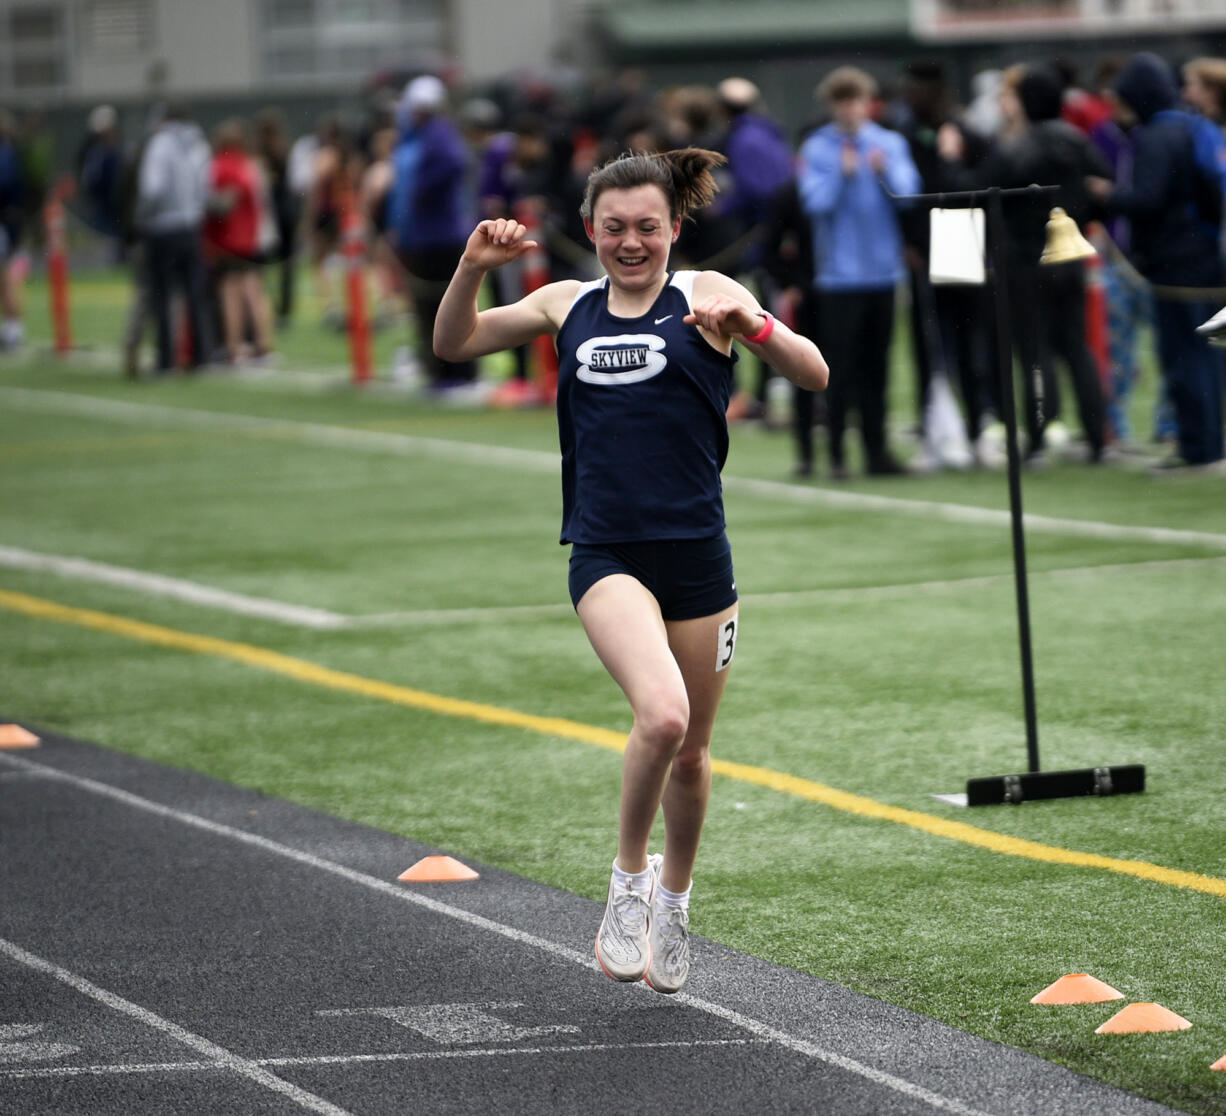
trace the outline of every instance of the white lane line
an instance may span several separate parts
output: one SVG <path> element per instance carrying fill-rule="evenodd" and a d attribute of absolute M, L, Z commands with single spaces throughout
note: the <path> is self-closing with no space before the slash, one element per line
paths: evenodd
<path fill-rule="evenodd" d="M 905 582 L 867 586 L 802 590 L 789 590 L 743 595 L 741 600 L 758 604 L 796 604 L 826 602 L 860 602 L 964 592 L 970 589 L 990 587 L 1014 583 L 1014 574 L 1010 573 L 918 582 Z M 1028 572 L 1028 581 L 1077 579 L 1143 571 L 1170 570 L 1208 565 L 1213 566 L 1226 564 L 1226 556 L 1200 558 L 1165 559 L 1058 568 Z"/>
<path fill-rule="evenodd" d="M 974 506 L 876 495 L 862 492 L 847 492 L 751 478 L 725 476 L 723 483 L 725 490 L 803 504 L 817 504 L 835 508 L 887 512 L 976 526 L 1006 527 L 1012 523 L 1009 511 Z M 1023 522 L 1028 531 L 1083 537 L 1114 541 L 1132 541 L 1166 545 L 1196 545 L 1226 550 L 1226 534 L 1175 529 L 1125 525 L 1024 513 Z"/>
<path fill-rule="evenodd" d="M 542 619 L 575 615 L 571 603 L 558 602 L 550 604 L 478 607 L 464 607 L 448 609 L 407 610 L 348 617 L 346 626 L 353 629 L 459 623 L 484 623 L 526 619 Z"/>
<path fill-rule="evenodd" d="M 413 610 L 355 615 L 227 591 L 193 581 L 77 557 L 55 555 L 0 544 L 0 566 L 105 584 L 202 606 L 316 630 L 333 631 L 416 626 L 434 624 L 493 623 L 516 620 L 567 617 L 574 613 L 570 603 Z M 742 594 L 742 601 L 762 605 L 875 601 L 903 597 L 959 592 L 1013 582 L 1013 573 L 949 579 L 864 586 L 819 588 Z M 1226 556 L 1201 558 L 1165 559 L 1030 571 L 1030 581 L 1160 569 L 1165 570 L 1226 563 Z"/>
<path fill-rule="evenodd" d="M 337 1065 L 342 1066 L 386 1062 L 402 1062 L 516 1056 L 525 1056 L 642 1050 L 687 1049 L 707 1047 L 766 1045 L 768 1040 L 749 1038 L 618 1043 L 598 1043 L 541 1047 L 517 1047 L 381 1053 L 269 1057 L 251 1060 L 261 1067 L 296 1068 Z M 51 1067 L 42 1067 L 20 1070 L 0 1070 L 0 1079 L 51 1078 L 216 1071 L 227 1068 L 213 1062 L 173 1062 Z"/>
<path fill-rule="evenodd" d="M 231 592 L 187 580 L 94 561 L 78 557 L 61 556 L 0 545 L 0 564 L 8 568 L 51 573 L 64 577 L 111 585 L 237 614 L 257 617 L 317 630 L 334 630 L 349 626 L 354 618 L 330 611 Z"/>
<path fill-rule="evenodd" d="M 20 1070 L 0 1070 L 0 1080 L 12 1080 L 50 1078 L 66 1078 L 90 1076 L 116 1076 L 186 1072 L 229 1072 L 229 1067 L 217 1062 L 193 1061 L 182 1062 L 144 1063 L 51 1067 L 42 1067 Z"/>
<path fill-rule="evenodd" d="M 574 611 L 567 603 L 386 612 L 366 615 L 355 615 L 229 591 L 182 578 L 70 556 L 59 555 L 0 544 L 0 567 L 53 574 L 61 577 L 114 586 L 197 605 L 316 630 L 340 630 L 468 621 L 488 622 L 542 616 L 564 616 Z"/>
<path fill-rule="evenodd" d="M 688 1049 L 702 1047 L 766 1045 L 768 1040 L 752 1039 L 729 1039 L 650 1041 L 622 1043 L 597 1043 L 550 1046 L 465 1049 L 349 1055 L 335 1055 L 267 1058 L 261 1060 L 261 1065 L 287 1067 L 393 1061 L 421 1061 L 508 1056 L 533 1056 L 545 1054 L 607 1052 L 630 1050 Z"/>
<path fill-rule="evenodd" d="M 482 466 L 501 465 L 560 475 L 560 457 L 555 453 L 423 437 L 393 432 L 365 430 L 335 425 L 124 401 L 71 393 L 0 386 L 0 400 L 20 408 L 41 413 L 67 414 L 145 426 L 152 418 L 168 424 L 192 429 L 247 430 L 262 434 L 290 438 L 317 445 L 465 462 Z"/>
<path fill-rule="evenodd" d="M 457 441 L 299 421 L 260 418 L 247 415 L 124 401 L 57 391 L 0 386 L 0 400 L 30 411 L 72 415 L 144 425 L 152 419 L 190 428 L 243 429 L 322 445 L 409 456 L 423 456 L 486 466 L 504 466 L 558 475 L 561 467 L 557 453 Z M 1011 516 L 1006 510 L 837 490 L 727 475 L 722 481 L 725 491 L 789 502 L 848 510 L 893 513 L 983 527 L 1007 527 Z M 1226 550 L 1226 534 L 1167 528 L 1134 526 L 1029 514 L 1023 518 L 1027 530 L 1062 535 L 1179 546 L 1194 545 Z"/>
<path fill-rule="evenodd" d="M 352 371 L 345 365 L 313 365 L 309 367 L 240 367 L 226 370 L 216 369 L 209 373 L 210 382 L 227 383 L 231 382 L 258 389 L 268 389 L 308 396 L 341 391 L 352 387 Z M 119 353 L 115 347 L 102 347 L 95 349 L 80 349 L 71 354 L 71 369 L 78 374 L 113 382 Z M 363 385 L 362 394 L 402 399 L 411 398 L 417 393 L 415 388 L 405 383 L 384 379 L 374 379 Z M 52 344 L 48 336 L 29 344 L 16 358 L 16 363 L 25 368 L 36 366 L 42 358 L 37 341 L 41 340 L 43 352 Z"/>
<path fill-rule="evenodd" d="M 440 901 L 423 894 L 266 838 L 155 802 L 109 784 L 55 769 L 51 766 L 0 753 L 0 764 L 13 765 L 21 769 L 41 771 L 44 775 L 139 810 L 256 848 L 335 876 L 445 917 L 597 972 L 600 968 L 593 956 Z M 987 1116 L 984 1112 L 877 1068 L 826 1049 L 806 1039 L 788 1033 L 719 1004 L 685 993 L 678 993 L 673 1000 L 736 1025 L 755 1036 L 856 1075 L 879 1086 L 920 1101 L 937 1110 L 954 1113 L 958 1116 Z M 657 995 L 639 985 L 645 995 Z"/>
<path fill-rule="evenodd" d="M 348 1116 L 345 1110 L 279 1077 L 251 1060 L 242 1057 L 174 1023 L 139 1005 L 125 999 L 52 962 L 40 957 L 5 939 L 0 938 L 0 952 L 16 962 L 53 978 L 113 1010 L 130 1017 L 204 1055 L 219 1068 L 235 1072 L 256 1084 L 285 1097 L 305 1110 L 337 1116 Z"/>

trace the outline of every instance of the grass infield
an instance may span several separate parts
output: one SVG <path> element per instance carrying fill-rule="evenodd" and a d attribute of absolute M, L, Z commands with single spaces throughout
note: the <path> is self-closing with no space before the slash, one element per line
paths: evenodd
<path fill-rule="evenodd" d="M 1195 1113 L 1226 1113 L 1226 1074 L 1208 1070 L 1226 1051 L 1226 975 L 1219 960 L 1226 923 L 1226 799 L 1221 792 L 1226 612 L 1226 480 L 1205 476 L 1154 477 L 1139 469 L 1059 464 L 1024 476 L 1025 510 L 1059 522 L 1027 533 L 1040 741 L 1044 768 L 1146 763 L 1146 794 L 961 811 L 930 796 L 1026 766 L 1010 538 L 1003 521 L 957 522 L 941 508 L 1006 509 L 1005 476 L 994 472 L 786 486 L 792 450 L 785 433 L 737 426 L 726 476 L 728 516 L 743 601 L 736 663 L 713 745 L 719 768 L 694 891 L 694 930 L 730 946 L 819 975 Z M 446 408 L 380 383 L 361 393 L 346 386 L 344 340 L 316 325 L 308 309 L 281 340 L 282 368 L 259 378 L 225 373 L 131 384 L 120 379 L 114 341 L 125 300 L 121 277 L 101 274 L 73 284 L 75 354 L 51 356 L 43 290 L 30 285 L 27 351 L 0 358 L 0 547 L 109 565 L 328 613 L 337 622 L 321 629 L 187 601 L 153 588 L 0 563 L 0 707 L 6 716 L 264 790 L 600 900 L 613 852 L 625 702 L 596 660 L 567 604 L 551 414 Z M 1111 1036 L 1093 1032 L 1120 1004 L 1036 1008 L 1029 997 L 1066 972 L 1090 972 L 1136 1001 L 1158 1001 L 1195 1024 L 1179 1034 Z M 904 344 L 894 378 L 896 422 L 912 417 Z M 1061 521 L 1166 529 L 1170 534 L 1082 530 Z M 377 340 L 380 373 L 404 334 L 400 325 Z M 1152 371 L 1135 401 L 1140 430 L 1152 409 Z M 529 451 L 482 461 L 480 446 Z"/>

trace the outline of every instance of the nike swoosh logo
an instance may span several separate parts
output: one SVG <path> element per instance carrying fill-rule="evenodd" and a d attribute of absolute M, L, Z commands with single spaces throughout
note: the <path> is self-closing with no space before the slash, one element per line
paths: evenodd
<path fill-rule="evenodd" d="M 659 325 L 673 317 L 674 315 L 670 314 L 670 315 L 655 319 L 654 322 L 655 325 Z"/>

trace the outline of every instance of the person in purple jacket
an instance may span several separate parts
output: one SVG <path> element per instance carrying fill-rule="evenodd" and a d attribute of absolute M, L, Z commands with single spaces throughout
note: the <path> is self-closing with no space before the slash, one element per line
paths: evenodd
<path fill-rule="evenodd" d="M 473 360 L 443 361 L 436 356 L 430 343 L 443 290 L 462 253 L 472 219 L 469 184 L 469 150 L 461 133 L 446 116 L 447 93 L 442 81 L 431 75 L 423 75 L 407 83 L 396 112 L 402 136 L 393 154 L 393 182 L 389 199 L 388 234 L 407 276 L 415 313 L 419 356 L 431 387 L 440 390 L 475 381 L 478 367 Z"/>
<path fill-rule="evenodd" d="M 730 188 L 715 204 L 714 208 L 737 236 L 743 250 L 726 267 L 730 274 L 745 277 L 765 306 L 775 302 L 777 290 L 765 266 L 765 232 L 776 198 L 794 179 L 794 152 L 780 125 L 767 114 L 758 87 L 746 78 L 733 76 L 722 80 L 715 91 L 727 123 L 721 146 L 726 157 Z M 752 390 L 756 405 L 745 399 L 747 416 L 766 416 L 768 365 L 753 357 L 749 363 L 753 374 L 744 376 L 745 391 Z"/>
<path fill-rule="evenodd" d="M 832 480 L 848 477 L 843 444 L 849 407 L 857 408 L 869 474 L 889 475 L 904 471 L 888 449 L 885 427 L 889 348 L 893 331 L 896 287 L 904 276 L 903 244 L 898 211 L 905 196 L 919 193 L 923 187 L 905 137 L 878 125 L 869 117 L 877 85 L 871 76 L 855 67 L 838 67 L 817 86 L 817 97 L 828 105 L 834 120 L 810 135 L 801 146 L 798 185 L 801 206 L 813 225 L 819 311 L 819 343 L 832 369 L 826 400 Z"/>

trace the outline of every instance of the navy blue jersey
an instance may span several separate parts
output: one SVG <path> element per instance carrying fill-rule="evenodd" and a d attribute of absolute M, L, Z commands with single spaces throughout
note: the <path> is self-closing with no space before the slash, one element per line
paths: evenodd
<path fill-rule="evenodd" d="M 607 309 L 608 280 L 583 284 L 558 333 L 559 375 L 557 402 L 563 478 L 563 521 L 560 541 L 590 544 L 713 537 L 725 527 L 720 475 L 730 444 L 725 414 L 732 389 L 735 354 L 725 356 L 712 347 L 696 326 L 682 322 L 690 311 L 695 271 L 672 273 L 651 309 L 640 318 L 616 318 Z"/>

